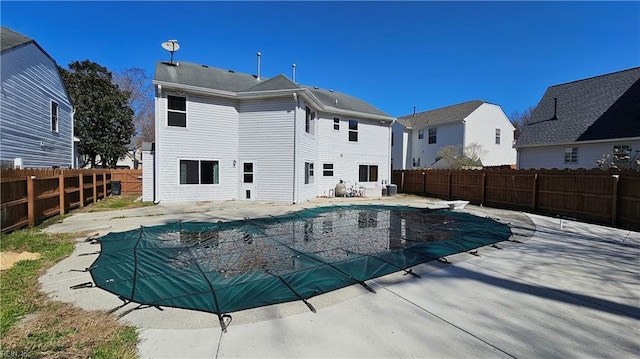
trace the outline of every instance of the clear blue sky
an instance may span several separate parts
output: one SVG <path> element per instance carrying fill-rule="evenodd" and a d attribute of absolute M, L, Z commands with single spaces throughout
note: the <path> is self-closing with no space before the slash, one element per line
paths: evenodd
<path fill-rule="evenodd" d="M 369 102 L 392 116 L 411 114 L 414 106 L 423 111 L 475 99 L 480 99 L 501 105 L 507 115 L 536 105 L 548 86 L 640 66 L 640 2 L 241 2 L 1 2 L 1 24 L 34 39 L 65 69 L 70 61 L 88 59 L 115 71 L 135 67 L 143 68 L 152 77 L 156 61 L 168 61 L 169 55 L 159 44 L 165 40 L 177 39 L 182 48 L 176 53 L 176 60 L 200 63 L 252 74 L 256 73 L 256 51 L 262 52 L 262 76 L 271 77 L 281 73 L 291 77 L 291 63 L 297 63 L 297 82 L 341 91 Z"/>

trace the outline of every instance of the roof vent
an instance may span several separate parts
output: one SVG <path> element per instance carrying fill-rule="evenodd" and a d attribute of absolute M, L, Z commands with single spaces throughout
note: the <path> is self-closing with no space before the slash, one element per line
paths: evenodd
<path fill-rule="evenodd" d="M 208 65 L 202 64 L 204 65 L 200 65 L 203 66 L 201 67 L 208 68 Z"/>
<path fill-rule="evenodd" d="M 556 120 L 558 119 L 557 114 L 557 100 L 558 100 L 555 96 L 554 99 L 554 114 L 552 118 L 550 119 L 552 120 Z"/>
<path fill-rule="evenodd" d="M 319 89 L 319 87 L 315 86 L 314 85 L 314 89 Z"/>
<path fill-rule="evenodd" d="M 261 56 L 261 52 L 257 52 L 257 79 L 260 80 L 260 68 L 261 62 L 260 64 Z"/>
<path fill-rule="evenodd" d="M 413 117 L 417 116 L 416 115 L 416 106 L 413 106 Z"/>
<path fill-rule="evenodd" d="M 292 80 L 295 84 L 296 78 L 296 64 L 294 64 L 296 63 L 292 64 Z"/>
<path fill-rule="evenodd" d="M 333 89 L 329 89 L 330 92 L 334 92 L 334 90 Z"/>
<path fill-rule="evenodd" d="M 227 71 L 230 73 L 235 73 L 235 71 L 230 69 Z"/>

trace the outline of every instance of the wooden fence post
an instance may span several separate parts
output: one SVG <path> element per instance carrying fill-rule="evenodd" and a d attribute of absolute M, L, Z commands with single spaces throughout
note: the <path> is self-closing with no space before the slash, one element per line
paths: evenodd
<path fill-rule="evenodd" d="M 616 226 L 617 212 L 617 203 L 618 191 L 619 175 L 612 175 L 613 179 L 612 204 L 611 220 L 612 226 Z"/>
<path fill-rule="evenodd" d="M 483 172 L 482 175 L 482 182 L 481 199 L 481 205 L 484 205 L 485 199 L 485 190 L 486 176 L 486 172 Z"/>
<path fill-rule="evenodd" d="M 402 170 L 401 175 L 400 192 L 400 193 L 404 193 L 404 184 L 405 172 L 406 171 Z"/>
<path fill-rule="evenodd" d="M 533 182 L 532 197 L 532 201 L 531 206 L 532 212 L 535 212 L 536 208 L 537 196 L 537 190 L 538 174 L 536 173 L 534 173 Z"/>
<path fill-rule="evenodd" d="M 95 170 L 93 172 L 93 203 L 96 203 L 97 201 L 97 176 Z"/>
<path fill-rule="evenodd" d="M 36 176 L 26 176 L 27 180 L 27 198 L 28 218 L 28 222 L 29 226 L 35 226 L 35 200 L 34 183 L 33 178 Z"/>
<path fill-rule="evenodd" d="M 451 192 L 452 176 L 451 172 L 449 169 L 448 176 L 448 182 L 447 199 L 450 200 L 451 198 Z"/>
<path fill-rule="evenodd" d="M 64 175 L 62 171 L 59 175 L 59 214 L 61 215 L 65 214 L 65 196 L 64 179 Z"/>
<path fill-rule="evenodd" d="M 426 190 L 426 172 L 422 172 L 423 178 L 423 192 L 426 196 L 427 191 Z"/>
<path fill-rule="evenodd" d="M 84 198 L 84 173 L 85 172 L 81 171 L 78 176 L 79 176 L 79 186 L 80 192 L 79 190 L 80 207 L 83 208 L 84 206 L 85 199 Z"/>
<path fill-rule="evenodd" d="M 103 177 L 103 190 L 104 196 L 103 194 L 103 199 L 106 199 L 107 197 L 107 176 L 105 171 L 102 175 Z"/>

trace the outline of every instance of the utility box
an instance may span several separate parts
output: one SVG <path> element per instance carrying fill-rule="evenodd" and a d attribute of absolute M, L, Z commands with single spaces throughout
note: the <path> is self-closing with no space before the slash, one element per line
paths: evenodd
<path fill-rule="evenodd" d="M 121 195 L 121 181 L 111 181 L 111 189 L 112 195 Z"/>
<path fill-rule="evenodd" d="M 397 185 L 393 184 L 389 184 L 388 186 L 387 184 L 387 195 L 392 197 L 397 195 Z"/>

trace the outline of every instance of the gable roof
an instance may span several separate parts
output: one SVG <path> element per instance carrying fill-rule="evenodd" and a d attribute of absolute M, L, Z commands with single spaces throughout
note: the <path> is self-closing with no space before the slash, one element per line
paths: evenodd
<path fill-rule="evenodd" d="M 457 122 L 461 121 L 467 117 L 486 101 L 480 100 L 473 100 L 467 102 L 418 113 L 401 117 L 397 121 L 406 127 L 414 129 L 440 125 Z"/>
<path fill-rule="evenodd" d="M 557 85 L 548 88 L 519 136 L 515 147 L 575 143 L 575 142 L 635 137 L 640 135 L 640 67 L 621 71 Z"/>
<path fill-rule="evenodd" d="M 291 93 L 296 92 L 305 93 L 320 105 L 321 109 L 328 112 L 351 114 L 361 114 L 392 121 L 394 118 L 366 102 L 351 96 L 331 90 L 326 90 L 304 85 L 296 84 L 284 75 L 281 74 L 272 78 L 257 78 L 257 76 L 186 62 L 181 62 L 177 65 L 164 62 L 157 62 L 154 78 L 155 83 L 168 83 L 191 87 L 221 91 L 231 97 L 242 95 L 260 96 L 275 92 Z"/>
<path fill-rule="evenodd" d="M 34 40 L 12 30 L 6 27 L 0 27 L 0 44 L 1 52 L 3 53 L 7 50 L 30 43 L 34 42 Z"/>

